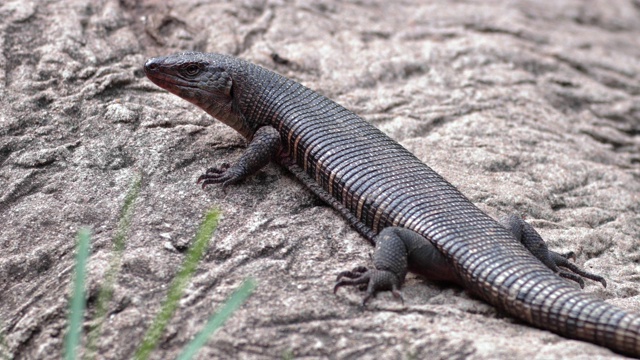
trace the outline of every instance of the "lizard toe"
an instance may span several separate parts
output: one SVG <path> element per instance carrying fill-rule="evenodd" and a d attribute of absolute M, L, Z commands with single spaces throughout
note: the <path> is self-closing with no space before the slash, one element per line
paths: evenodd
<path fill-rule="evenodd" d="M 349 271 L 341 272 L 338 276 L 336 284 L 334 286 L 334 293 L 336 293 L 339 288 L 345 286 L 355 286 L 366 285 L 366 294 L 362 301 L 363 306 L 378 293 L 382 291 L 391 291 L 395 297 L 400 299 L 404 303 L 402 296 L 399 290 L 401 283 L 400 279 L 396 275 L 389 271 L 385 270 L 371 269 L 367 269 L 363 267 L 359 267 Z"/>

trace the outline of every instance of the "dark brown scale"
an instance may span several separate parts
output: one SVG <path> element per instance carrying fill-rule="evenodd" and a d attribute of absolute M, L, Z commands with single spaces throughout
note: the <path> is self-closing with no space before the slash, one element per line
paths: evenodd
<path fill-rule="evenodd" d="M 388 190 L 392 185 L 389 183 L 383 183 L 370 195 L 377 200 L 368 204 L 367 211 L 367 218 L 371 218 L 371 222 L 370 226 L 378 233 L 381 229 L 381 223 L 384 228 L 393 222 L 389 220 L 386 214 L 382 214 L 376 223 L 376 215 L 379 209 L 384 209 L 392 199 L 391 194 Z M 411 180 L 407 178 L 403 178 L 396 181 L 397 186 L 403 187 L 410 183 Z"/>
<path fill-rule="evenodd" d="M 269 103 L 264 110 L 265 118 L 273 118 L 278 116 L 276 111 L 280 108 L 283 103 L 282 99 L 286 98 L 287 94 L 298 84 L 292 81 L 287 81 L 283 83 L 279 83 L 273 94 L 274 100 L 270 105 Z"/>
<path fill-rule="evenodd" d="M 300 156 L 304 157 L 300 160 L 304 163 L 317 165 L 323 167 L 323 171 L 329 173 L 325 170 L 328 165 L 326 161 L 318 161 L 321 159 L 314 159 L 317 155 L 317 150 L 329 147 L 336 149 L 336 148 L 340 148 L 340 144 L 344 144 L 347 140 L 339 138 L 328 138 L 323 132 L 323 128 L 324 123 L 321 122 L 317 124 L 310 124 L 305 130 L 301 132 L 300 136 L 305 136 L 305 141 L 300 143 L 299 145 L 301 152 Z M 307 171 L 311 177 L 315 177 L 317 172 L 311 171 L 307 170 Z"/>

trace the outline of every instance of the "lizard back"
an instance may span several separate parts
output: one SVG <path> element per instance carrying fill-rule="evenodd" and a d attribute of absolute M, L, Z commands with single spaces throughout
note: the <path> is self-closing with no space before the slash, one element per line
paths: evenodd
<path fill-rule="evenodd" d="M 251 120 L 274 126 L 288 147 L 288 154 L 313 179 L 363 223 L 377 233 L 387 226 L 401 226 L 416 231 L 435 244 L 454 266 L 468 289 L 496 307 L 535 326 L 553 331 L 567 337 L 590 341 L 629 354 L 640 354 L 640 317 L 617 308 L 580 291 L 553 273 L 521 246 L 506 229 L 475 206 L 451 184 L 396 142 L 355 114 L 325 97 L 291 80 L 259 67 L 250 69 L 254 103 L 245 111 Z"/>

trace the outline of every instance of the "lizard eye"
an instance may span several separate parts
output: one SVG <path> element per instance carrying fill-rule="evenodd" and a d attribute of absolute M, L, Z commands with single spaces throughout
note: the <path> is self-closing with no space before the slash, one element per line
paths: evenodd
<path fill-rule="evenodd" d="M 184 70 L 185 74 L 189 76 L 194 76 L 198 74 L 200 70 L 200 67 L 194 64 L 190 64 L 192 65 L 188 65 Z"/>

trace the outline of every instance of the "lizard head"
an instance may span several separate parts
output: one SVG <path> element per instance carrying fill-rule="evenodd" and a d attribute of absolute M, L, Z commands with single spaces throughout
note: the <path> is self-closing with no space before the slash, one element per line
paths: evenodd
<path fill-rule="evenodd" d="M 198 106 L 214 117 L 232 127 L 246 137 L 251 136 L 251 131 L 234 105 L 234 85 L 233 76 L 228 64 L 227 57 L 223 55 L 199 53 L 180 53 L 168 56 L 152 58 L 146 61 L 144 68 L 146 76 L 154 83 L 164 89 Z"/>

